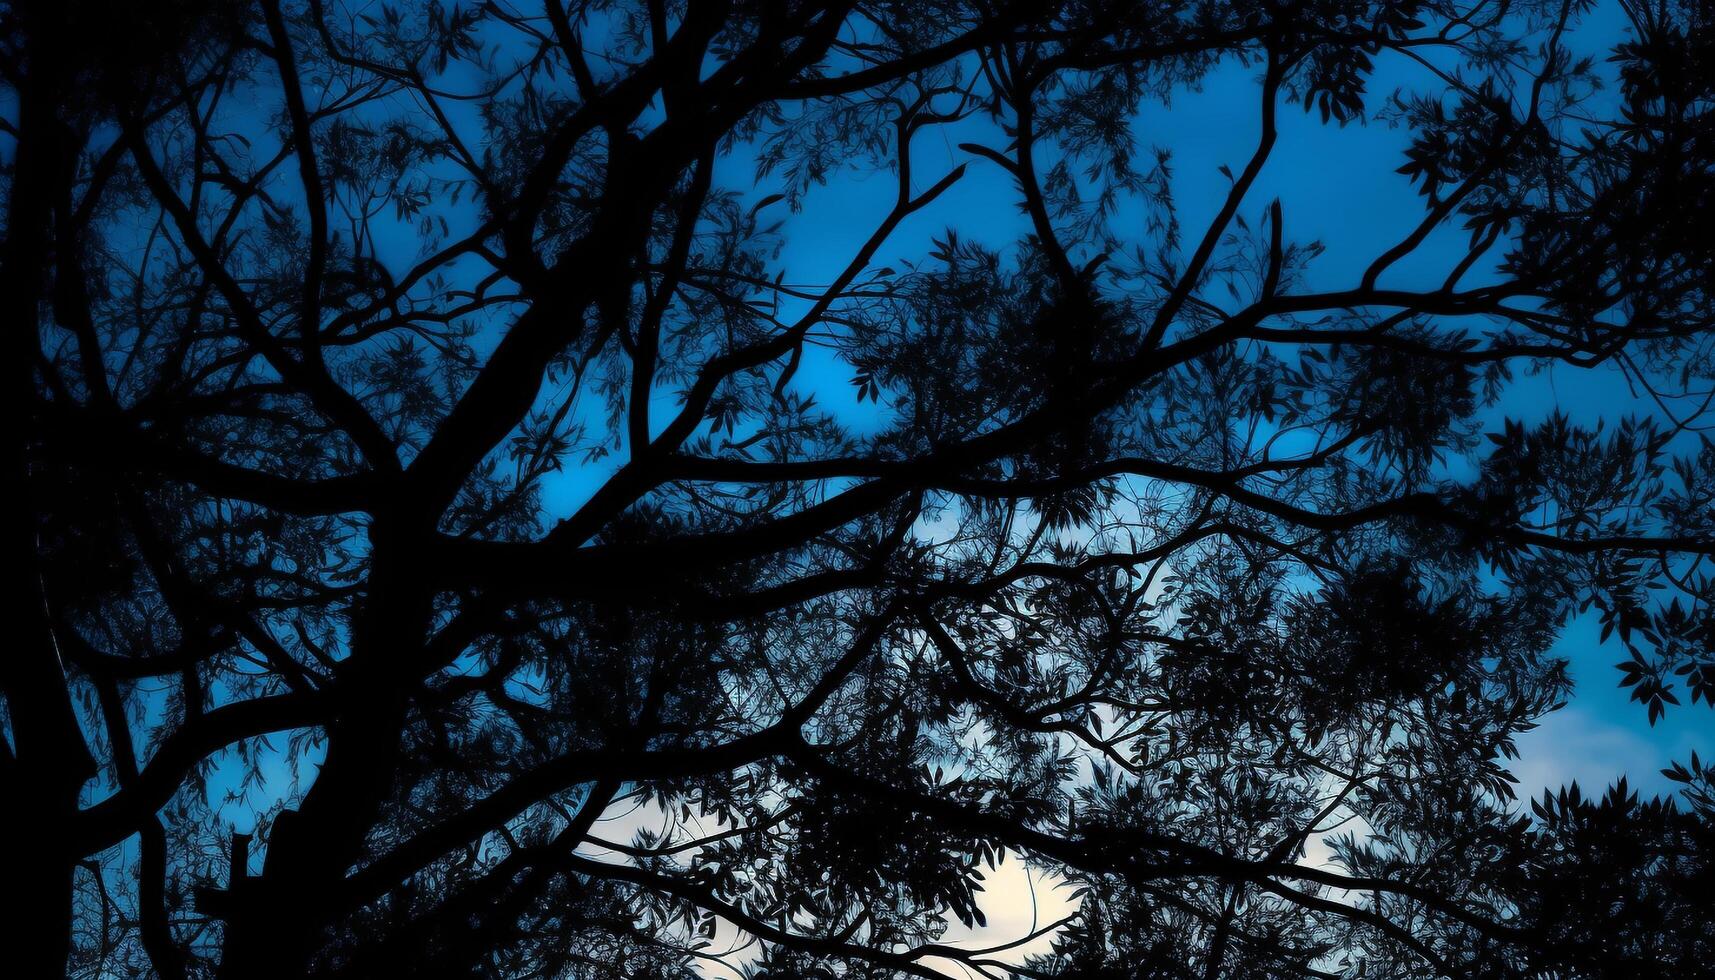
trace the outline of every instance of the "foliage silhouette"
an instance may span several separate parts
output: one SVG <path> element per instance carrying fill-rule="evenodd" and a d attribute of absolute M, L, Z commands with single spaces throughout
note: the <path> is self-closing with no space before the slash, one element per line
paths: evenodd
<path fill-rule="evenodd" d="M 1715 448 L 1705 436 L 1715 375 L 1715 259 L 1702 225 L 1715 206 L 1715 19 L 1705 3 L 1623 3 L 1630 27 L 1603 63 L 1567 53 L 1587 4 L 1545 0 L 1059 2 L 1055 0 L 592 0 L 522 4 L 60 0 L 3 5 L 7 232 L 0 268 L 10 348 L 12 513 L 0 773 L 8 860 L 5 956 L 82 975 L 681 977 L 718 959 L 755 977 L 1031 976 L 1707 976 L 1715 772 L 1695 758 L 1666 772 L 1683 796 L 1643 801 L 1622 782 L 1595 799 L 1573 786 L 1521 806 L 1506 760 L 1571 687 L 1550 646 L 1572 616 L 1596 614 L 1648 719 L 1715 704 Z M 1385 116 L 1412 134 L 1402 166 L 1424 214 L 1338 288 L 1318 286 L 1322 244 L 1293 238 L 1293 208 L 1255 193 L 1288 112 L 1334 127 Z M 1136 114 L 1236 62 L 1252 71 L 1259 143 L 1202 221 L 1181 223 L 1168 154 L 1140 151 Z M 1660 411 L 1594 422 L 1498 420 L 1496 404 L 1546 366 L 1619 369 Z M 1003 175 L 1028 233 L 1006 244 L 949 227 L 926 255 L 888 267 L 897 233 L 978 172 Z M 828 282 L 801 283 L 790 241 L 855 169 L 897 190 Z M 1006 860 L 1052 876 L 1069 911 L 1017 941 L 950 943 L 948 925 L 985 922 L 984 872 Z M 1379 58 L 1417 60 L 1440 87 L 1381 99 L 1366 89 Z M 1450 230 L 1465 243 L 1422 289 L 1418 259 Z"/>

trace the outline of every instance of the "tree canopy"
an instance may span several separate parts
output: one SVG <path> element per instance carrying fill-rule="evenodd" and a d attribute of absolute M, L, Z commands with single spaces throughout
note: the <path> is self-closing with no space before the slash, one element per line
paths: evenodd
<path fill-rule="evenodd" d="M 1554 640 L 1575 617 L 1593 617 L 1647 720 L 1715 707 L 1715 302 L 1715 14 L 1706 3 L 1614 0 L 1626 31 L 1578 54 L 1584 0 L 494 0 L 56 1 L 0 4 L 6 232 L 0 259 L 12 479 L 0 774 L 7 958 L 76 976 L 908 977 L 1707 976 L 1715 953 L 1715 768 L 1693 755 L 1667 772 L 1681 794 L 1515 785 L 1516 739 L 1572 695 Z M 1334 269 L 1306 214 L 1259 191 L 1288 121 L 1318 135 L 1368 123 L 1408 134 L 1395 167 L 1422 207 L 1355 267 Z M 1139 116 L 1233 68 L 1244 71 L 1255 150 L 1194 201 L 1172 159 L 1175 132 L 1142 132 Z M 985 944 L 986 879 L 1016 861 L 1054 885 L 1062 913 Z M 1508 416 L 1550 367 L 1560 380 L 1620 375 L 1636 398 Z M 1018 233 L 999 241 L 946 201 L 975 180 Z M 1425 81 L 1393 93 L 1370 90 L 1380 64 L 1401 62 Z M 839 206 L 859 181 L 879 208 Z"/>

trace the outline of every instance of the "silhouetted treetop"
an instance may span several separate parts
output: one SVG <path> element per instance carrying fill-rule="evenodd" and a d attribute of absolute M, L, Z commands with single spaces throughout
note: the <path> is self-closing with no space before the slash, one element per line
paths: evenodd
<path fill-rule="evenodd" d="M 252 977 L 1697 977 L 1715 958 L 1715 771 L 1695 755 L 1663 772 L 1678 796 L 1517 785 L 1518 739 L 1573 696 L 1558 640 L 1579 622 L 1597 626 L 1643 719 L 1715 708 L 1715 300 L 1715 11 L 1696 1 L 691 0 L 114 2 L 0 3 L 0 143 L 7 221 L 0 273 L 9 349 L 11 641 L 0 655 L 0 839 L 8 846 L 3 966 L 65 963 L 67 976 Z M 1315 159 L 1339 174 L 1374 167 L 1410 206 L 1402 218 L 1330 213 L 1292 191 Z M 1211 174 L 1182 165 L 1175 147 L 1237 124 L 1244 151 Z M 1211 89 L 1242 112 L 1192 121 L 1175 104 Z M 1388 152 L 1347 158 L 1356 126 L 1394 127 Z"/>

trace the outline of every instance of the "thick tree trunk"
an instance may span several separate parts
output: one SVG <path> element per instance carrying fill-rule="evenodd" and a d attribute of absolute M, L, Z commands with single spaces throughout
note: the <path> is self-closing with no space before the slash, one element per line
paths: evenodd
<path fill-rule="evenodd" d="M 377 528 L 371 533 L 375 549 L 367 601 L 353 632 L 351 659 L 340 680 L 340 695 L 348 705 L 329 729 L 327 756 L 298 812 L 282 815 L 272 830 L 261 874 L 232 884 L 220 976 L 230 978 L 303 977 L 326 941 L 326 931 L 346 914 L 338 898 L 345 876 L 364 853 L 365 839 L 395 787 L 401 742 L 408 706 L 408 686 L 401 673 L 424 642 L 429 618 L 428 593 L 413 582 L 413 563 L 393 549 L 393 538 Z"/>
<path fill-rule="evenodd" d="M 324 933 L 341 915 L 335 897 L 348 870 L 361 856 L 365 837 L 392 785 L 404 713 L 398 706 L 377 704 L 372 711 L 330 730 L 328 756 L 300 810 L 280 816 L 273 829 L 262 874 L 233 883 L 220 975 L 232 978 L 303 977 L 324 941 Z"/>
<path fill-rule="evenodd" d="M 96 771 L 73 705 L 67 678 L 52 631 L 38 557 L 29 455 L 36 386 L 33 372 L 39 352 L 39 312 L 44 294 L 51 202 L 59 199 L 71 180 L 64 127 L 56 116 L 59 70 L 50 45 L 32 44 L 20 97 L 18 141 L 4 248 L 0 253 L 0 301 L 5 332 L 5 408 L 9 421 L 5 466 L 8 485 L 24 490 L 25 502 L 11 506 L 5 524 L 4 563 L 8 571 L 1 608 L 10 636 L 0 655 L 0 684 L 10 725 L 10 744 L 0 748 L 0 823 L 12 910 L 0 919 L 0 949 L 17 962 L 38 963 L 45 972 L 65 962 L 71 946 L 73 880 L 79 855 L 71 852 L 65 835 L 74 823 L 82 787 Z"/>
<path fill-rule="evenodd" d="M 40 964 L 45 976 L 62 976 L 72 947 L 74 879 L 77 863 L 35 843 L 46 830 L 42 825 L 21 826 L 9 819 L 0 828 L 8 836 L 5 856 L 8 866 L 5 886 L 11 910 L 0 920 L 0 948 L 11 965 Z"/>

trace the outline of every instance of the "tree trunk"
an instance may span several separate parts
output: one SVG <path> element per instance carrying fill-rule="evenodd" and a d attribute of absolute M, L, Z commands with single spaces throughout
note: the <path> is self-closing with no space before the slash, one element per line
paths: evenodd
<path fill-rule="evenodd" d="M 8 572 L 1 609 L 11 638 L 0 658 L 0 693 L 5 697 L 11 744 L 0 746 L 0 830 L 6 850 L 8 892 L 19 900 L 0 923 L 0 947 L 17 962 L 39 963 L 45 972 L 65 963 L 71 947 L 73 878 L 80 855 L 72 853 L 65 835 L 75 822 L 81 788 L 97 771 L 75 711 L 68 682 L 53 634 L 39 561 L 29 456 L 36 384 L 33 371 L 39 355 L 39 319 L 50 240 L 50 208 L 70 184 L 67 133 L 57 116 L 59 67 L 50 43 L 31 44 L 27 74 L 20 92 L 19 130 L 4 249 L 0 254 L 0 321 L 5 323 L 6 411 L 11 423 L 6 441 L 7 484 L 22 490 L 25 500 L 9 509 L 3 554 Z"/>
<path fill-rule="evenodd" d="M 323 932 L 342 914 L 335 897 L 348 870 L 362 855 L 365 836 L 391 788 L 404 712 L 394 705 L 378 705 L 362 718 L 342 723 L 329 731 L 327 758 L 300 810 L 280 816 L 271 833 L 263 872 L 256 877 L 233 881 L 220 976 L 234 978 L 303 977 L 323 943 Z"/>
<path fill-rule="evenodd" d="M 353 631 L 351 658 L 339 681 L 341 697 L 350 705 L 328 731 L 327 756 L 298 812 L 281 815 L 270 834 L 264 868 L 257 877 L 232 882 L 220 976 L 229 978 L 296 977 L 305 975 L 326 940 L 325 932 L 347 913 L 338 897 L 346 875 L 364 853 L 365 839 L 395 787 L 401 740 L 408 708 L 407 686 L 401 675 L 424 642 L 429 619 L 428 593 L 412 580 L 413 562 L 397 555 L 379 520 L 372 532 L 374 555 L 367 600 Z"/>

